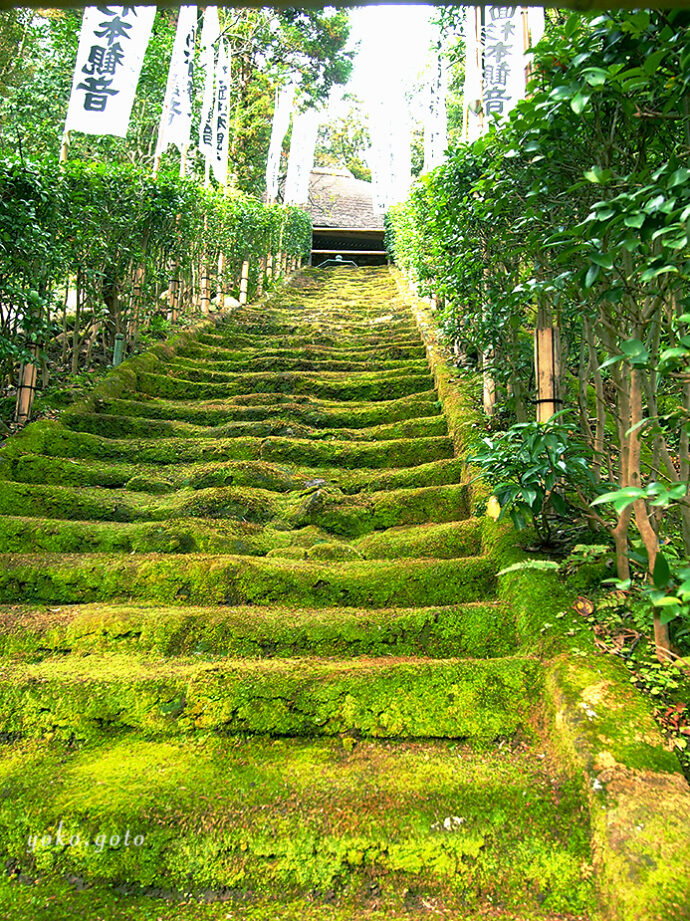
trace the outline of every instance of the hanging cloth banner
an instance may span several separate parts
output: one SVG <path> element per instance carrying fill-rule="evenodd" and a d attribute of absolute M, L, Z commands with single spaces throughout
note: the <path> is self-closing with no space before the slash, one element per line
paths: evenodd
<path fill-rule="evenodd" d="M 527 11 L 530 37 L 530 47 L 534 48 L 539 42 L 543 36 L 545 31 L 545 12 L 543 7 L 529 7 Z"/>
<path fill-rule="evenodd" d="M 64 131 L 76 130 L 88 134 L 126 136 L 133 102 L 144 56 L 148 43 L 156 11 L 155 6 L 103 6 L 86 8 L 83 17 L 71 93 Z"/>
<path fill-rule="evenodd" d="M 304 204 L 308 201 L 310 175 L 313 168 L 315 150 L 320 120 L 320 115 L 313 107 L 297 114 L 294 119 L 292 133 L 285 190 L 285 204 Z"/>
<path fill-rule="evenodd" d="M 231 69 L 230 64 L 230 58 L 226 51 L 225 45 L 221 40 L 219 48 L 215 84 L 215 98 L 212 123 L 213 129 L 213 148 L 211 160 L 211 166 L 214 175 L 219 184 L 223 185 L 227 184 L 228 168 L 229 136 L 229 105 Z"/>
<path fill-rule="evenodd" d="M 269 147 L 266 171 L 266 199 L 268 203 L 274 202 L 278 194 L 280 160 L 283 142 L 290 123 L 296 87 L 294 83 L 290 83 L 276 91 L 271 137 Z"/>
<path fill-rule="evenodd" d="M 179 10 L 178 19 L 157 143 L 156 156 L 162 155 L 171 143 L 181 151 L 188 146 L 190 138 L 192 111 L 192 104 L 194 96 L 194 53 L 197 23 L 197 6 L 182 6 Z"/>
<path fill-rule="evenodd" d="M 470 143 L 474 142 L 482 133 L 482 49 L 480 39 L 481 22 L 480 17 L 480 9 L 476 7 L 467 7 L 465 22 L 465 43 L 466 51 L 463 114 L 463 140 Z"/>
<path fill-rule="evenodd" d="M 201 58 L 204 71 L 204 86 L 199 133 L 199 148 L 209 164 L 213 156 L 214 146 L 213 111 L 214 105 L 215 45 L 218 41 L 220 36 L 220 27 L 217 7 L 209 6 L 205 8 L 201 37 Z"/>
<path fill-rule="evenodd" d="M 522 9 L 514 6 L 487 6 L 486 11 L 486 19 L 484 27 L 484 42 L 483 107 L 486 118 L 484 128 L 488 127 L 487 122 L 493 116 L 505 118 L 520 99 L 524 98 L 526 86 L 526 67 L 528 62 L 525 56 L 525 39 Z"/>
<path fill-rule="evenodd" d="M 426 173 L 442 163 L 444 158 L 447 145 L 447 114 L 446 105 L 447 83 L 447 71 L 440 41 L 437 47 L 437 56 L 433 64 L 433 70 L 428 89 L 429 94 L 424 129 L 424 163 L 422 172 Z"/>
<path fill-rule="evenodd" d="M 411 183 L 411 130 L 410 115 L 404 100 L 393 102 L 396 97 L 389 95 L 388 98 L 381 97 L 372 107 L 370 115 L 372 189 L 372 204 L 375 212 L 382 213 L 391 205 L 396 204 L 407 198 Z"/>

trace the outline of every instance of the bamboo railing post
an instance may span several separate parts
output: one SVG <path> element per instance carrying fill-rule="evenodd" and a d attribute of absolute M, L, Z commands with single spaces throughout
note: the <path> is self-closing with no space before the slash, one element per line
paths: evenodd
<path fill-rule="evenodd" d="M 24 423 L 29 420 L 31 413 L 34 396 L 36 388 L 36 383 L 38 371 L 36 361 L 38 354 L 37 348 L 33 349 L 34 360 L 27 363 L 23 363 L 20 370 L 20 381 L 17 393 L 16 407 L 15 412 L 15 420 L 19 423 Z"/>
<path fill-rule="evenodd" d="M 240 305 L 246 305 L 248 297 L 249 260 L 244 260 L 242 264 L 239 295 L 239 301 Z"/>
<path fill-rule="evenodd" d="M 537 392 L 536 396 L 537 422 L 546 422 L 560 409 L 560 338 L 557 330 L 552 326 L 535 328 L 534 347 L 535 375 Z"/>

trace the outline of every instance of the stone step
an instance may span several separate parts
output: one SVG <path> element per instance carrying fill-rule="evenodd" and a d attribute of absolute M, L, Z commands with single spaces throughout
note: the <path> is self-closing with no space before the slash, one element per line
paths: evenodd
<path fill-rule="evenodd" d="M 526 909 L 527 913 L 487 906 L 485 910 L 456 907 L 456 899 L 420 896 L 409 886 L 396 898 L 391 894 L 391 905 L 383 908 L 376 883 L 372 883 L 369 895 L 362 895 L 359 901 L 346 898 L 336 898 L 330 892 L 320 897 L 312 893 L 301 898 L 291 896 L 279 903 L 271 896 L 248 899 L 242 895 L 234 896 L 231 888 L 208 889 L 198 898 L 162 893 L 153 886 L 135 894 L 126 887 L 109 888 L 102 884 L 84 886 L 79 877 L 70 882 L 49 880 L 18 872 L 16 876 L 0 879 L 0 906 L 6 913 L 7 921 L 24 921 L 29 917 L 47 921 L 63 921 L 80 918 L 103 918 L 109 921 L 151 921 L 158 918 L 167 921 L 227 921 L 234 918 L 243 921 L 349 921 L 355 918 L 359 921 L 432 921 L 452 917 L 453 921 L 587 921 L 585 914 L 555 913 L 535 906 Z"/>
<path fill-rule="evenodd" d="M 15 442 L 11 442 L 3 452 L 3 458 L 10 458 L 17 453 L 29 453 L 77 459 L 112 460 L 153 464 L 182 464 L 203 461 L 259 460 L 315 467 L 376 468 L 410 467 L 453 456 L 452 440 L 447 436 L 367 442 L 363 441 L 312 441 L 307 439 L 238 437 L 218 439 L 173 437 L 165 439 L 109 438 L 70 430 L 56 422 L 49 420 L 35 424 Z"/>
<path fill-rule="evenodd" d="M 433 389 L 394 400 L 379 401 L 375 403 L 359 402 L 341 403 L 317 400 L 304 395 L 267 394 L 255 395 L 251 401 L 246 397 L 241 402 L 236 397 L 232 402 L 214 401 L 198 401 L 194 402 L 165 400 L 135 393 L 128 399 L 99 400 L 96 405 L 97 410 L 116 415 L 124 415 L 169 421 L 179 421 L 206 426 L 237 422 L 262 421 L 275 418 L 287 418 L 315 428 L 339 428 L 360 429 L 397 423 L 403 421 L 442 416 L 437 396 Z"/>
<path fill-rule="evenodd" d="M 504 747 L 476 752 L 465 745 L 440 740 L 391 742 L 361 739 L 253 739 L 192 736 L 153 740 L 132 735 L 89 745 L 12 743 L 0 767 L 0 844 L 17 874 L 79 880 L 160 897 L 163 893 L 225 899 L 219 918 L 284 919 L 283 904 L 309 898 L 308 912 L 293 917 L 348 920 L 362 917 L 358 905 L 384 908 L 383 918 L 410 918 L 405 907 L 447 905 L 451 914 L 432 912 L 427 917 L 478 918 L 502 918 L 493 908 L 524 913 L 524 919 L 571 917 L 592 907 L 591 856 L 582 794 L 573 784 L 551 772 L 538 747 Z M 188 903 L 180 914 L 157 913 L 153 898 L 147 915 L 122 914 L 121 918 L 198 918 Z M 341 899 L 349 905 L 342 914 L 311 914 L 316 902 L 332 913 Z M 255 900 L 270 899 L 265 914 L 250 914 Z M 92 903 L 86 903 L 86 917 L 94 918 Z"/>
<path fill-rule="evenodd" d="M 247 658 L 311 656 L 349 658 L 361 656 L 425 656 L 431 658 L 492 658 L 511 655 L 517 648 L 516 627 L 509 608 L 493 601 L 440 607 L 371 609 L 353 608 L 300 609 L 293 607 L 205 607 L 95 604 L 54 608 L 7 607 L 0 610 L 0 656 L 36 661 L 48 656 L 124 650 L 159 654 L 163 656 L 196 655 Z"/>
<path fill-rule="evenodd" d="M 249 385 L 247 392 L 260 392 L 260 386 L 255 390 L 250 386 L 255 380 L 262 385 L 269 374 L 281 381 L 285 378 L 299 380 L 303 378 L 312 379 L 315 375 L 321 381 L 334 385 L 339 384 L 363 384 L 378 381 L 397 381 L 402 378 L 422 376 L 429 381 L 430 371 L 426 362 L 420 361 L 411 367 L 406 363 L 399 367 L 381 369 L 374 371 L 365 363 L 359 369 L 331 370 L 320 367 L 310 370 L 296 370 L 272 368 L 258 369 L 251 364 L 246 364 L 236 370 L 226 370 L 207 363 L 195 364 L 183 359 L 179 360 L 174 356 L 161 363 L 160 372 L 179 379 L 205 383 L 233 383 L 238 380 L 246 381 Z"/>
<path fill-rule="evenodd" d="M 337 489 L 315 488 L 306 495 L 232 486 L 180 491 L 169 495 L 155 495 L 124 490 L 20 483 L 0 480 L 0 514 L 8 517 L 49 518 L 67 521 L 166 522 L 181 518 L 217 519 L 259 523 L 278 522 L 287 530 L 313 525 L 335 535 L 346 537 L 358 537 L 376 530 L 415 524 L 455 522 L 469 518 L 469 487 L 465 484 L 344 495 Z"/>
<path fill-rule="evenodd" d="M 1 554 L 0 559 L 0 604 L 78 604 L 91 602 L 136 601 L 176 605 L 196 604 L 255 605 L 293 604 L 298 607 L 428 607 L 494 599 L 497 564 L 486 556 L 447 560 L 416 559 L 327 562 L 196 554 L 141 555 L 91 554 L 80 556 L 65 554 Z"/>
<path fill-rule="evenodd" d="M 0 731 L 4 738 L 56 737 L 76 741 L 96 740 L 103 734 L 138 731 L 150 737 L 197 732 L 221 732 L 224 736 L 249 733 L 279 737 L 355 734 L 359 737 L 391 738 L 454 738 L 485 744 L 520 733 L 531 736 L 530 723 L 541 702 L 542 666 L 537 660 L 518 656 L 487 659 L 436 659 L 396 656 L 341 659 L 307 657 L 250 659 L 212 658 L 203 655 L 165 657 L 133 651 L 99 651 L 48 657 L 39 662 L 6 660 L 0 665 Z"/>
<path fill-rule="evenodd" d="M 197 339 L 201 346 L 230 351 L 242 348 L 255 348 L 263 346 L 268 349 L 293 350 L 297 352 L 319 347 L 335 352 L 350 353 L 361 348 L 379 354 L 399 349 L 420 349 L 419 334 L 415 331 L 407 334 L 392 332 L 389 336 L 381 331 L 372 334 L 348 335 L 344 329 L 334 330 L 315 329 L 311 332 L 289 333 L 273 336 L 250 333 L 245 330 L 226 334 L 202 333 L 198 334 Z"/>
<path fill-rule="evenodd" d="M 277 352 L 273 354 L 254 350 L 247 350 L 248 354 L 239 358 L 233 359 L 190 357 L 177 354 L 173 360 L 173 367 L 226 372 L 265 371 L 364 372 L 398 370 L 419 373 L 428 373 L 428 365 L 425 358 L 399 359 L 378 358 L 374 357 L 344 360 L 324 357 L 296 357 L 293 352 Z"/>
<path fill-rule="evenodd" d="M 446 419 L 440 415 L 426 417 L 364 428 L 316 428 L 279 416 L 260 421 L 230 421 L 214 426 L 195 425 L 185 422 L 118 415 L 101 412 L 72 411 L 61 415 L 61 423 L 73 430 L 112 437 L 187 437 L 225 438 L 234 437 L 294 437 L 313 440 L 374 441 L 397 440 L 424 437 L 435 437 L 448 435 Z"/>
<path fill-rule="evenodd" d="M 306 491 L 320 485 L 336 487 L 347 494 L 454 484 L 462 481 L 465 474 L 464 462 L 456 458 L 446 458 L 412 467 L 371 469 L 321 468 L 274 464 L 262 461 L 199 462 L 195 464 L 137 464 L 120 461 L 99 461 L 97 465 L 88 460 L 33 454 L 22 454 L 12 457 L 0 454 L 0 475 L 3 479 L 26 483 L 123 488 L 137 492 L 164 494 L 184 488 L 201 489 L 216 486 L 241 486 L 279 492 Z"/>
<path fill-rule="evenodd" d="M 241 520 L 212 520 L 192 517 L 182 520 L 123 522 L 20 517 L 4 515 L 0 521 L 0 553 L 215 553 L 227 555 L 272 556 L 296 559 L 329 560 L 407 558 L 435 558 L 452 559 L 481 554 L 481 527 L 476 521 L 394 528 L 346 542 L 315 526 L 286 530 L 280 523 L 264 525 Z"/>
<path fill-rule="evenodd" d="M 170 399 L 219 399 L 263 392 L 271 393 L 304 394 L 339 401 L 368 401 L 375 402 L 408 396 L 416 393 L 428 391 L 432 383 L 429 373 L 402 374 L 382 379 L 376 374 L 349 375 L 343 379 L 330 379 L 321 373 L 295 372 L 243 374 L 234 376 L 234 380 L 202 382 L 161 371 L 161 373 L 143 372 L 137 373 L 137 390 L 142 393 Z"/>
<path fill-rule="evenodd" d="M 209 361 L 241 361 L 251 365 L 254 359 L 270 358 L 291 360 L 362 361 L 389 361 L 426 360 L 425 348 L 421 342 L 407 345 L 382 346 L 378 348 L 366 347 L 346 348 L 309 343 L 301 347 L 281 348 L 270 346 L 257 348 L 255 341 L 240 347 L 213 346 L 202 343 L 196 339 L 178 348 L 176 355 L 183 357 L 192 357 Z"/>

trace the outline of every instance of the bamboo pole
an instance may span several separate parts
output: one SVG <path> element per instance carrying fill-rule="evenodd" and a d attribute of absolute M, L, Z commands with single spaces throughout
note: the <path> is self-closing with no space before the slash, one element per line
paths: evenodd
<path fill-rule="evenodd" d="M 560 337 L 557 330 L 552 326 L 535 328 L 534 347 L 535 375 L 537 390 L 536 401 L 538 422 L 546 422 L 559 410 L 561 402 L 560 395 Z"/>
<path fill-rule="evenodd" d="M 249 262 L 247 259 L 242 264 L 239 297 L 239 302 L 241 306 L 247 303 L 248 295 Z"/>
<path fill-rule="evenodd" d="M 15 416 L 15 420 L 19 423 L 26 423 L 30 418 L 36 385 L 38 370 L 36 363 L 38 351 L 35 347 L 33 350 L 34 360 L 27 363 L 22 363 L 20 374 L 20 382 L 17 393 Z"/>
<path fill-rule="evenodd" d="M 65 163 L 68 159 L 70 143 L 70 134 L 68 130 L 63 132 L 59 157 L 59 163 Z"/>

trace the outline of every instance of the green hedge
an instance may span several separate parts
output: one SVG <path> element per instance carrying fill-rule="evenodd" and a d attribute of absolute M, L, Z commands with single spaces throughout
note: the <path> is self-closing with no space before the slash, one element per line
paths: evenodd
<path fill-rule="evenodd" d="M 155 176 L 130 166 L 75 162 L 56 165 L 0 160 L 0 346 L 0 377 L 11 377 L 17 362 L 28 359 L 35 345 L 44 349 L 55 335 L 60 337 L 63 361 L 72 357 L 73 371 L 92 357 L 91 337 L 99 335 L 106 349 L 118 331 L 135 341 L 158 318 L 167 319 L 166 289 L 175 284 L 181 285 L 178 314 L 191 314 L 205 263 L 213 293 L 237 294 L 242 261 L 251 260 L 250 295 L 260 286 L 259 260 L 282 253 L 293 259 L 308 256 L 311 243 L 310 217 L 298 208 L 266 205 L 243 194 L 203 188 L 192 181 L 165 174 Z M 218 278 L 219 255 L 226 259 Z"/>

